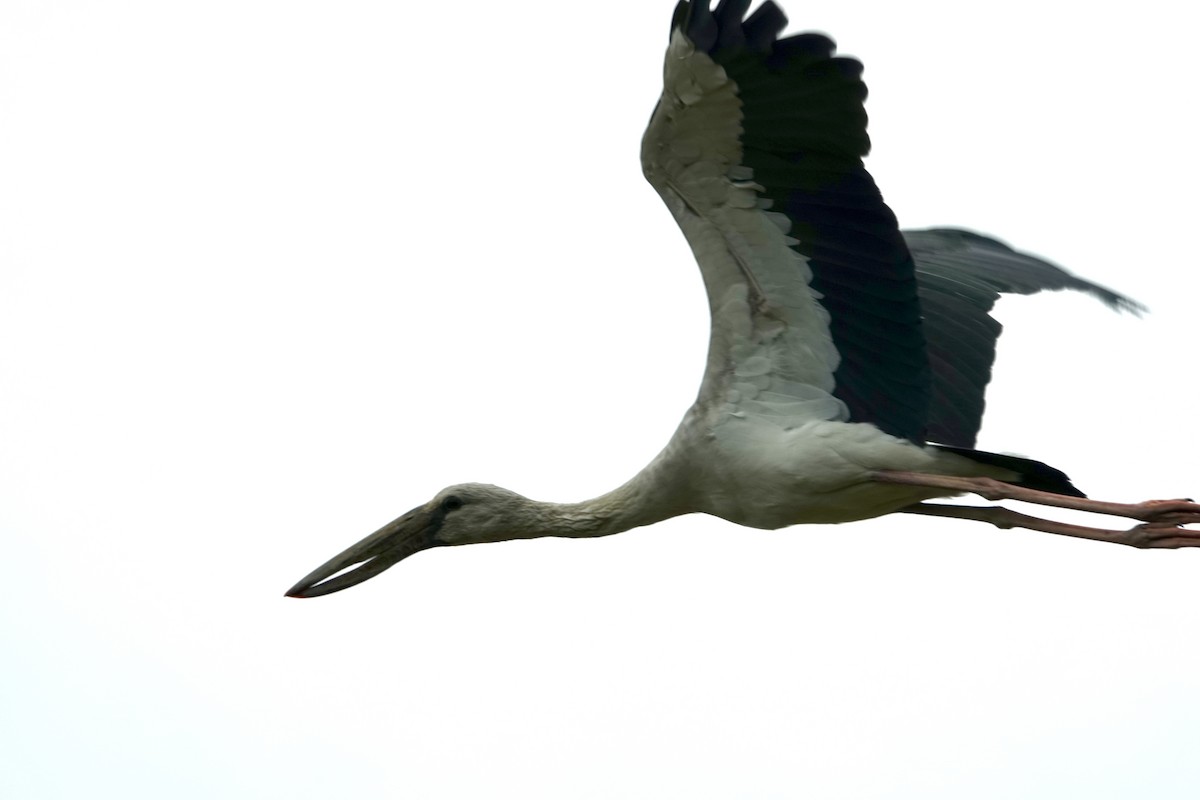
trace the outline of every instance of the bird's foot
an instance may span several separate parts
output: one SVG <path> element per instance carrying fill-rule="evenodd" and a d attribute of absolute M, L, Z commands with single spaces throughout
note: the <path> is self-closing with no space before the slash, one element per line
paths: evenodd
<path fill-rule="evenodd" d="M 1122 542 L 1131 546 L 1142 549 L 1175 549 L 1187 547 L 1200 547 L 1200 531 L 1184 528 L 1174 524 L 1155 522 L 1139 525 L 1126 532 L 1127 539 Z"/>
<path fill-rule="evenodd" d="M 1200 523 L 1200 505 L 1189 499 L 1183 499 L 1151 500 L 1129 505 L 1130 513 L 1126 516 L 1153 524 L 1170 524 L 1179 525 Z"/>

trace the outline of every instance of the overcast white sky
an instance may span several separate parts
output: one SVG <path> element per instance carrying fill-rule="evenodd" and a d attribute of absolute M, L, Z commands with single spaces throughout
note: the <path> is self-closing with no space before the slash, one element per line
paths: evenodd
<path fill-rule="evenodd" d="M 0 564 L 0 794 L 7 798 L 793 798 L 831 800 L 1194 799 L 1200 778 L 1200 553 L 1147 552 L 961 522 L 901 517 L 766 533 L 694 516 L 598 541 L 542 540 L 425 552 L 349 592 L 301 603 L 281 593 L 316 565 L 449 483 L 480 479 L 548 500 L 584 499 L 625 480 L 664 444 L 699 383 L 707 331 L 701 284 L 686 244 L 639 171 L 638 140 L 657 96 L 672 1 L 459 3 L 6 1 L 0 10 Z M 953 223 L 991 233 L 1140 299 L 1154 312 L 1139 322 L 1077 296 L 1011 301 L 1000 310 L 1007 326 L 981 447 L 1025 453 L 1063 468 L 1092 496 L 1125 501 L 1200 493 L 1195 457 L 1197 226 L 1194 26 L 1177 2 L 836 2 L 786 2 L 794 30 L 823 29 L 867 64 L 876 179 L 906 227 Z"/>

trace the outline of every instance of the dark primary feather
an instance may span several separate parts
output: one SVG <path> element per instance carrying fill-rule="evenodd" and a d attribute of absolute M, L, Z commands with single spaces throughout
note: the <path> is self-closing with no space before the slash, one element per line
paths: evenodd
<path fill-rule="evenodd" d="M 996 239 L 966 230 L 953 228 L 937 228 L 922 230 L 907 230 L 902 233 L 916 261 L 919 281 L 926 276 L 940 276 L 962 282 L 968 291 L 991 292 L 993 302 L 997 292 L 1030 295 L 1046 290 L 1070 289 L 1090 294 L 1115 310 L 1140 313 L 1146 310 L 1141 304 L 1107 288 L 1078 277 L 1047 261 L 1016 250 Z"/>

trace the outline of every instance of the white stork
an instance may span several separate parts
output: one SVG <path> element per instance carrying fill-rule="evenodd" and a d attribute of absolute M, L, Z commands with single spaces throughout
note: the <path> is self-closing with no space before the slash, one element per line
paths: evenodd
<path fill-rule="evenodd" d="M 314 570 L 286 593 L 299 598 L 329 594 L 365 581 L 415 552 L 433 547 L 551 536 L 597 538 L 696 511 L 755 528 L 774 529 L 801 523 L 840 523 L 899 512 L 963 518 L 1139 547 L 1200 547 L 1200 532 L 1182 526 L 1200 521 L 1200 505 L 1180 499 L 1127 504 L 1088 500 L 1061 471 L 1034 460 L 974 450 L 1000 327 L 988 314 L 999 294 L 1069 288 L 1091 293 L 1115 308 L 1139 310 L 1130 300 L 986 237 L 958 230 L 901 231 L 861 160 L 869 148 L 860 61 L 836 55 L 833 41 L 815 32 L 779 38 L 787 18 L 771 0 L 746 17 L 750 0 L 682 0 L 675 10 L 665 63 L 663 92 L 642 141 L 643 172 L 676 219 L 695 254 L 706 286 L 712 321 L 707 366 L 697 398 L 660 455 L 625 484 L 593 500 L 564 504 L 535 501 L 493 485 L 453 485 Z M 963 493 L 1122 516 L 1143 522 L 1127 531 L 1091 528 L 1032 517 L 999 506 L 975 507 L 924 502 Z"/>

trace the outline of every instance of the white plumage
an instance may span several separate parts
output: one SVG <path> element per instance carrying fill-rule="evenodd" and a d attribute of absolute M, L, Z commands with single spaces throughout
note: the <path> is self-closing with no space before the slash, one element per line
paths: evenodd
<path fill-rule="evenodd" d="M 287 593 L 315 597 L 355 585 L 423 548 L 546 536 L 599 537 L 691 512 L 709 513 L 742 525 L 772 529 L 795 524 L 848 522 L 898 511 L 964 518 L 1144 547 L 1200 546 L 1200 535 L 1181 526 L 1200 521 L 1200 506 L 1184 500 L 1118 504 L 1086 500 L 1061 472 L 1036 461 L 973 450 L 999 327 L 987 314 L 999 293 L 1071 288 L 1092 293 L 1115 307 L 1137 310 L 1136 303 L 985 237 L 953 229 L 901 233 L 860 159 L 868 150 L 860 63 L 834 54 L 832 41 L 813 33 L 778 39 L 787 21 L 772 1 L 745 17 L 750 0 L 721 1 L 714 11 L 704 1 L 677 6 L 665 62 L 663 92 L 642 142 L 642 169 L 682 229 L 702 271 L 712 318 L 707 366 L 697 399 L 660 455 L 626 484 L 594 500 L 570 504 L 542 503 L 484 483 L 450 487 L 315 570 Z M 966 492 L 1126 516 L 1147 522 L 1128 531 L 1088 528 L 1029 517 L 998 507 L 933 506 L 924 500 Z"/>

